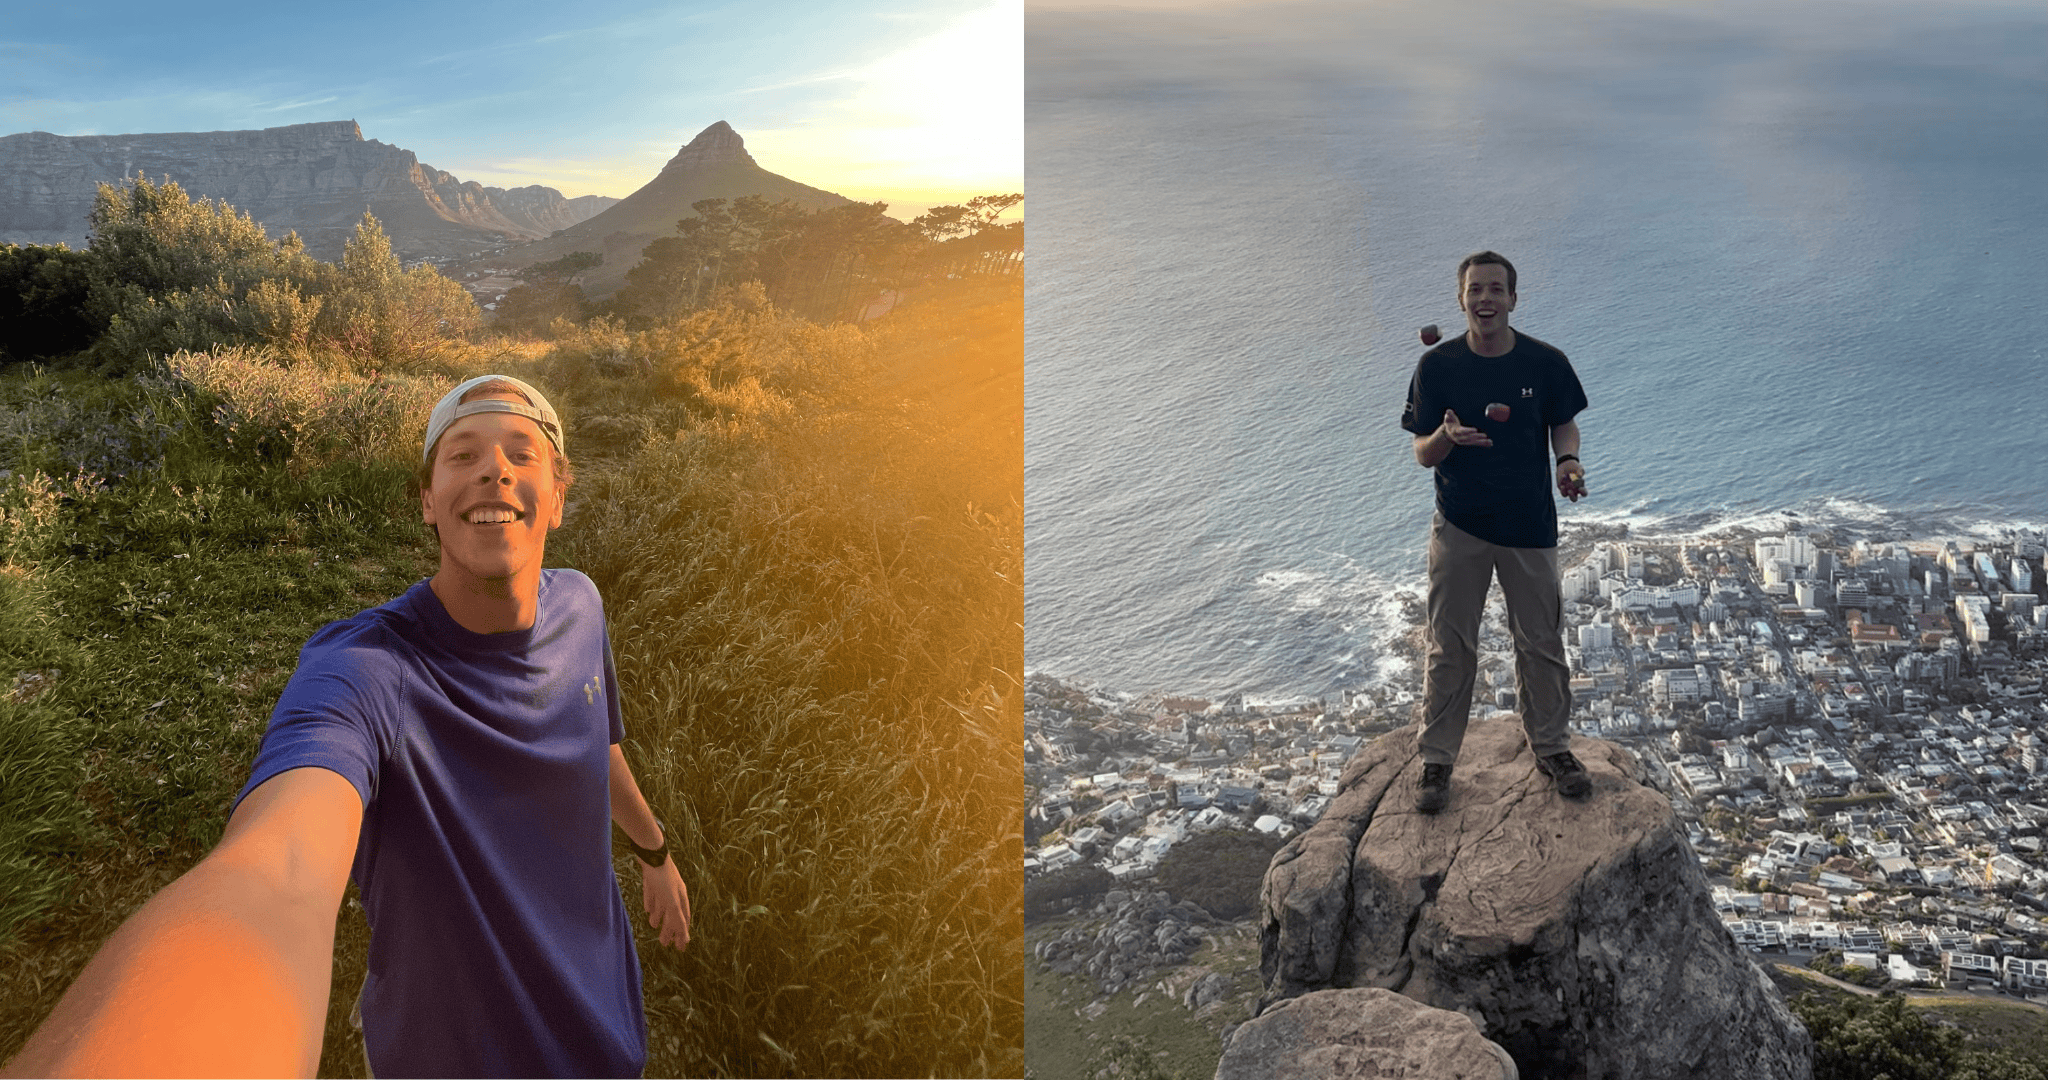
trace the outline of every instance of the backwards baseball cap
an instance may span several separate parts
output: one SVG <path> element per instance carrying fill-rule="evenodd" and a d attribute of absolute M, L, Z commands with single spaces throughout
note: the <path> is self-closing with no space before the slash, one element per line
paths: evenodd
<path fill-rule="evenodd" d="M 539 425 L 557 451 L 564 453 L 564 436 L 556 413 L 542 394 L 524 381 L 504 375 L 486 375 L 468 380 L 452 390 L 439 401 L 430 414 L 423 449 L 423 462 L 431 462 L 434 445 L 449 426 L 463 417 L 488 412 L 503 412 L 528 417 Z M 489 398 L 463 402 L 464 394 L 490 383 L 507 384 L 526 398 L 526 403 Z"/>

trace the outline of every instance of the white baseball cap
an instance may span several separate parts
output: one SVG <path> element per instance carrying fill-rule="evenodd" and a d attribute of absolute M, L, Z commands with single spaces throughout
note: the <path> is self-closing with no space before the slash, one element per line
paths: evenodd
<path fill-rule="evenodd" d="M 504 375 L 486 375 L 468 380 L 452 390 L 439 401 L 430 414 L 423 449 L 423 462 L 431 462 L 433 449 L 440 436 L 457 420 L 470 415 L 489 412 L 505 412 L 530 418 L 538 424 L 558 451 L 564 453 L 564 436 L 556 413 L 543 395 L 524 381 Z M 492 382 L 508 384 L 528 399 L 526 404 L 493 398 L 462 402 L 463 395 L 481 386 Z"/>

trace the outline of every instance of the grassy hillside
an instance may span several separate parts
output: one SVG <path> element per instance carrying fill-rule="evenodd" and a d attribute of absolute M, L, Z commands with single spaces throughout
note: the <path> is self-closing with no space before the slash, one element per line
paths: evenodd
<path fill-rule="evenodd" d="M 542 385 L 565 416 L 578 473 L 569 525 L 550 542 L 550 564 L 582 568 L 604 589 L 626 702 L 627 753 L 671 840 L 696 910 L 695 942 L 681 956 L 641 937 L 653 1075 L 1019 1075 L 1023 1068 L 1021 863 L 1021 461 L 991 429 L 1021 423 L 1021 341 L 1021 296 L 1000 285 L 930 299 L 930 326 L 970 325 L 937 347 L 906 327 L 818 327 L 767 308 L 758 293 L 636 335 L 601 326 L 550 344 L 444 345 L 377 373 L 335 354 L 234 347 L 117 377 L 13 366 L 0 381 L 0 656 L 12 685 L 0 703 L 0 1059 L 13 1054 L 107 934 L 216 842 L 301 643 L 322 624 L 393 597 L 436 567 L 435 547 L 404 487 L 427 403 L 461 376 L 499 370 Z M 322 1075 L 360 1075 L 360 1042 L 345 1020 L 363 976 L 367 929 L 352 896 L 341 908 Z M 624 853 L 616 861 L 636 912 L 638 871 Z"/>
<path fill-rule="evenodd" d="M 1249 1006 L 1259 995 L 1257 934 L 1251 923 L 1219 927 L 1187 963 L 1152 985 L 1100 999 L 1095 984 L 1085 977 L 1042 970 L 1037 963 L 1027 962 L 1025 1046 L 1029 1080 L 1091 1080 L 1105 1069 L 1116 1068 L 1129 1080 L 1205 1080 L 1215 1074 L 1224 1029 L 1249 1017 Z M 1197 1015 L 1181 1003 L 1189 986 L 1213 971 L 1233 978 L 1233 996 Z M 1073 915 L 1031 924 L 1027 948 L 1088 920 Z"/>

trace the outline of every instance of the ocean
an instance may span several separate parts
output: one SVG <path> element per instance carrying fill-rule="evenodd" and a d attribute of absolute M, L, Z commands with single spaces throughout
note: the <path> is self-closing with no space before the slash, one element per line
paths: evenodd
<path fill-rule="evenodd" d="M 1027 10 L 1026 668 L 1126 692 L 1244 693 L 1253 701 L 1319 696 L 1381 681 L 1401 665 L 1385 645 L 1403 627 L 1398 594 L 1420 591 L 1432 486 L 1397 422 L 1425 322 L 1461 333 L 1454 266 L 1466 253 L 1492 248 L 1517 265 L 1516 327 L 1569 355 L 1592 403 L 1580 417 L 1590 499 L 1559 505 L 1563 523 L 1626 523 L 1637 536 L 1834 523 L 1875 535 L 1996 535 L 2048 519 L 2048 9 L 2036 3 L 1726 0 L 1720 3 L 1168 3 L 1133 8 L 1039 5 Z"/>

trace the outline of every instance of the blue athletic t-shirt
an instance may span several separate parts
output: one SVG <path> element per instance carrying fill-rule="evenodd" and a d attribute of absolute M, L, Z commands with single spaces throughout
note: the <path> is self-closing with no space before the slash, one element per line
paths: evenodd
<path fill-rule="evenodd" d="M 597 589 L 574 570 L 550 569 L 542 572 L 535 625 L 522 632 L 481 635 L 457 625 L 425 580 L 389 603 L 326 626 L 308 642 L 270 722 L 249 782 L 236 801 L 278 773 L 310 765 L 335 771 L 355 785 L 366 806 L 353 871 L 373 934 L 361 1007 L 369 1064 L 379 1076 L 639 1076 L 647 1056 L 639 964 L 610 856 L 609 746 L 624 737 L 614 667 Z"/>

